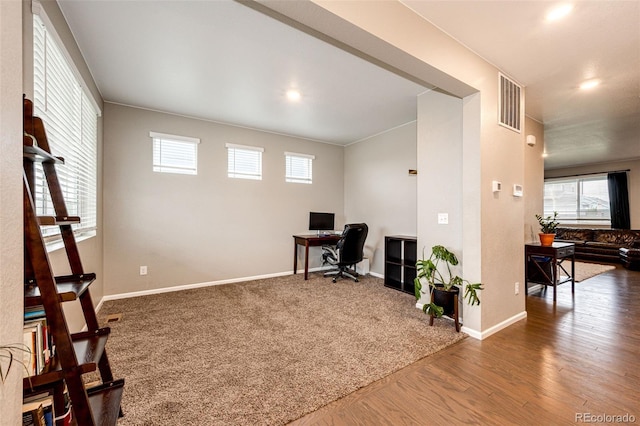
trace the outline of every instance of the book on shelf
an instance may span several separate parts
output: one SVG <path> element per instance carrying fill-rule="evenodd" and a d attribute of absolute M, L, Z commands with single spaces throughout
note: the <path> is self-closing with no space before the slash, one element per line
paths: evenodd
<path fill-rule="evenodd" d="M 24 319 L 25 321 L 43 318 L 47 317 L 46 316 L 44 309 L 44 307 L 40 305 L 41 306 L 25 307 L 24 310 Z"/>
<path fill-rule="evenodd" d="M 38 402 L 35 402 L 27 404 L 23 404 L 22 413 L 22 426 L 46 426 L 44 414 L 44 410 L 42 404 Z"/>
<path fill-rule="evenodd" d="M 49 393 L 41 393 L 24 398 L 23 403 L 23 426 L 24 426 L 24 415 L 25 411 L 32 411 L 34 408 L 41 407 L 42 411 L 43 426 L 54 426 L 55 413 L 53 403 L 53 396 Z M 28 416 L 28 420 L 32 419 Z"/>
<path fill-rule="evenodd" d="M 23 363 L 26 368 L 24 372 L 25 377 L 41 373 L 50 362 L 53 352 L 53 344 L 46 318 L 39 318 L 30 320 L 25 322 L 23 328 L 23 341 L 26 350 L 23 356 Z"/>

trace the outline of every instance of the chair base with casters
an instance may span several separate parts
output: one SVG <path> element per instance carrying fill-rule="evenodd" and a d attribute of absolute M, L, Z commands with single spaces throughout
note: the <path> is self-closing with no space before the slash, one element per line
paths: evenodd
<path fill-rule="evenodd" d="M 363 260 L 363 249 L 368 231 L 367 225 L 363 223 L 361 224 L 347 224 L 335 248 L 331 246 L 323 246 L 323 251 L 322 256 L 323 266 L 330 264 L 336 268 L 326 272 L 324 276 L 333 276 L 334 284 L 338 278 L 348 277 L 357 282 L 359 281 L 359 275 L 356 271 L 356 264 Z"/>
<path fill-rule="evenodd" d="M 346 267 L 342 268 L 342 267 L 337 269 L 329 271 L 324 274 L 325 277 L 329 276 L 333 276 L 332 282 L 337 282 L 337 279 L 340 278 L 348 277 L 352 279 L 356 282 L 359 282 L 359 275 L 356 271 L 354 266 L 353 270 Z"/>

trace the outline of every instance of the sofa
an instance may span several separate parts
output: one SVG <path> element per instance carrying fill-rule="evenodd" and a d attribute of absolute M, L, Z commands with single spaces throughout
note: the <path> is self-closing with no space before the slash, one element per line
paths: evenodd
<path fill-rule="evenodd" d="M 615 263 L 622 263 L 627 267 L 634 269 L 640 265 L 640 230 L 603 229 L 571 228 L 562 228 L 558 227 L 556 231 L 555 241 L 575 243 L 575 253 L 576 259 Z"/>

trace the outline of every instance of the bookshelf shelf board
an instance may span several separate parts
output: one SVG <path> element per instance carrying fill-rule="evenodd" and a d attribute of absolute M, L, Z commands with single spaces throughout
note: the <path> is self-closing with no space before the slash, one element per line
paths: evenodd
<path fill-rule="evenodd" d="M 72 334 L 73 346 L 79 366 L 83 374 L 90 372 L 95 371 L 98 363 L 103 353 L 110 331 L 110 327 L 104 327 L 91 332 L 84 332 Z M 23 379 L 24 389 L 36 388 L 51 384 L 64 379 L 64 373 L 60 365 L 58 357 L 54 357 L 52 363 L 45 372 L 31 377 Z"/>
<path fill-rule="evenodd" d="M 111 381 L 93 388 L 87 389 L 87 393 L 92 411 L 95 425 L 108 426 L 116 425 L 120 414 L 120 405 L 123 393 L 124 385 L 124 378 L 119 380 Z"/>
<path fill-rule="evenodd" d="M 52 163 L 63 164 L 65 160 L 61 157 L 56 157 L 41 148 L 37 147 L 38 146 L 23 145 L 23 158 L 27 158 L 35 162 L 47 162 Z"/>
<path fill-rule="evenodd" d="M 74 216 L 38 216 L 38 222 L 40 226 L 48 226 L 65 225 L 76 224 L 80 223 L 80 217 Z"/>
<path fill-rule="evenodd" d="M 85 292 L 92 282 L 96 279 L 96 275 L 92 273 L 86 273 L 81 275 L 74 275 L 55 277 L 57 290 L 60 302 L 64 302 L 76 300 L 78 296 Z M 30 280 L 25 285 L 25 296 L 24 301 L 25 307 L 37 306 L 43 304 L 38 286 L 35 281 Z"/>

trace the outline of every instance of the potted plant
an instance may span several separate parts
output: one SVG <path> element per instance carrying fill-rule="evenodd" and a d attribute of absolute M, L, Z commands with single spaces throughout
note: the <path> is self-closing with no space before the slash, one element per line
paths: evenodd
<path fill-rule="evenodd" d="M 459 331 L 458 312 L 457 300 L 461 289 L 465 290 L 463 297 L 472 305 L 481 304 L 476 290 L 482 290 L 482 283 L 472 283 L 452 273 L 451 266 L 456 266 L 459 262 L 456 255 L 440 244 L 432 247 L 432 252 L 428 259 L 421 259 L 416 262 L 416 277 L 414 281 L 415 294 L 417 301 L 427 292 L 423 290 L 422 280 L 426 281 L 429 297 L 429 302 L 423 305 L 423 312 L 430 315 L 430 322 L 432 326 L 434 317 L 441 317 L 445 314 L 453 316 L 456 326 L 456 331 Z M 446 275 L 442 273 L 439 268 L 443 263 L 446 267 Z"/>
<path fill-rule="evenodd" d="M 541 246 L 551 246 L 555 238 L 556 229 L 559 225 L 557 218 L 558 212 L 554 211 L 553 216 L 544 217 L 536 213 L 536 218 L 540 226 L 540 231 L 539 235 Z"/>

